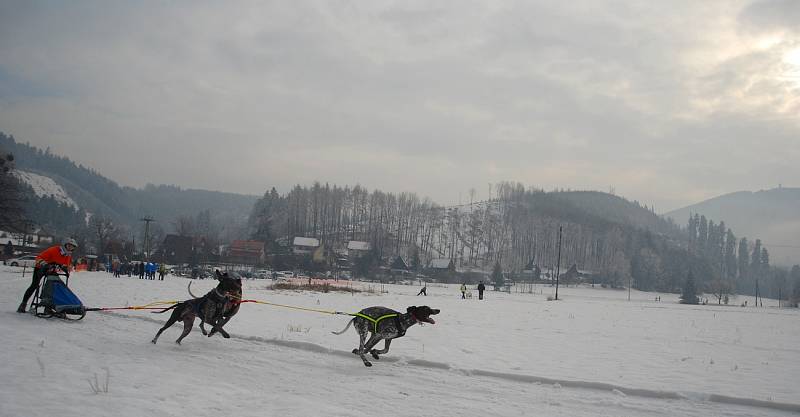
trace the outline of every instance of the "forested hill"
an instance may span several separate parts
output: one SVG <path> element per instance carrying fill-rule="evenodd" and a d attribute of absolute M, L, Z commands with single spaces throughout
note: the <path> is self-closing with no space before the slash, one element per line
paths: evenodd
<path fill-rule="evenodd" d="M 700 214 L 710 219 L 725 221 L 728 226 L 732 228 L 741 236 L 748 236 L 752 239 L 760 238 L 771 252 L 773 264 L 788 265 L 796 264 L 800 256 L 800 188 L 776 188 L 754 192 L 744 191 L 727 194 L 664 214 L 682 225 L 691 214 Z"/>
<path fill-rule="evenodd" d="M 157 216 L 162 228 L 168 232 L 176 218 L 183 216 L 191 217 L 206 210 L 218 220 L 244 222 L 258 197 L 254 196 L 212 191 L 185 189 L 170 185 L 148 185 L 141 189 L 121 186 L 90 168 L 79 165 L 69 159 L 24 143 L 17 142 L 13 137 L 0 132 L 0 149 L 14 154 L 16 170 L 30 172 L 50 178 L 61 186 L 82 211 L 110 217 L 117 223 L 134 226 L 143 215 Z M 75 219 L 75 216 L 58 215 L 58 205 L 46 198 L 32 198 L 30 210 L 36 222 L 48 226 L 56 233 L 69 231 L 64 224 L 46 224 L 54 217 Z"/>
<path fill-rule="evenodd" d="M 563 191 L 557 194 L 561 198 L 568 201 L 573 205 L 586 212 L 614 223 L 627 225 L 680 239 L 680 231 L 674 222 L 660 216 L 646 206 L 642 206 L 636 201 L 632 202 L 616 195 L 595 191 Z"/>

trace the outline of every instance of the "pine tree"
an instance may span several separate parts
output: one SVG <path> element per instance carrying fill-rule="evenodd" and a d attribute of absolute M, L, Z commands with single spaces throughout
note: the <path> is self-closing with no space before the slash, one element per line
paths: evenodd
<path fill-rule="evenodd" d="M 502 269 L 499 261 L 497 261 L 493 269 L 492 275 L 492 279 L 495 290 L 499 290 L 504 284 L 504 279 Z"/>
<path fill-rule="evenodd" d="M 690 270 L 683 288 L 682 294 L 680 298 L 681 299 L 680 303 L 685 304 L 698 304 L 699 300 L 696 294 L 697 294 L 695 283 L 693 275 Z"/>
<path fill-rule="evenodd" d="M 708 233 L 708 221 L 704 215 L 700 217 L 700 221 L 698 227 L 698 244 L 697 253 L 703 255 L 707 253 Z"/>
<path fill-rule="evenodd" d="M 24 228 L 25 218 L 24 206 L 25 200 L 22 194 L 20 185 L 16 178 L 11 174 L 14 163 L 14 157 L 11 153 L 6 154 L 0 148 L 0 196 L 0 229 L 12 231 L 20 231 Z"/>
<path fill-rule="evenodd" d="M 731 229 L 728 229 L 726 234 L 725 243 L 725 251 L 724 258 L 726 279 L 731 282 L 735 279 L 737 270 L 736 248 L 737 240 Z"/>
<path fill-rule="evenodd" d="M 790 275 L 790 281 L 792 282 L 793 288 L 792 293 L 790 299 L 790 303 L 793 307 L 797 307 L 800 303 L 800 265 L 794 265 L 791 270 Z"/>
<path fill-rule="evenodd" d="M 748 244 L 747 237 L 742 237 L 739 242 L 738 253 L 738 275 L 740 283 L 744 283 L 748 279 L 749 275 L 749 264 L 750 260 Z"/>
<path fill-rule="evenodd" d="M 698 229 L 699 218 L 697 214 L 693 216 L 690 214 L 688 222 L 689 244 L 689 248 L 690 252 L 696 252 L 697 241 Z"/>

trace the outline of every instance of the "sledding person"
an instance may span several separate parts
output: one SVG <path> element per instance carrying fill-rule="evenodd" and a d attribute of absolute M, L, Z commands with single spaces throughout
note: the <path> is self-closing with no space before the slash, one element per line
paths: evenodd
<path fill-rule="evenodd" d="M 18 313 L 25 313 L 27 302 L 31 295 L 35 292 L 39 285 L 41 278 L 45 275 L 48 264 L 55 264 L 60 265 L 69 277 L 69 270 L 72 260 L 71 256 L 73 251 L 78 247 L 77 242 L 71 238 L 65 241 L 63 245 L 59 246 L 53 246 L 40 253 L 35 259 L 35 265 L 31 284 L 24 293 L 23 299 L 17 310 Z"/>
<path fill-rule="evenodd" d="M 426 289 L 427 291 L 426 283 L 420 290 L 417 295 L 418 296 L 420 295 L 427 296 Z"/>
<path fill-rule="evenodd" d="M 482 281 L 479 281 L 477 288 L 479 296 L 479 300 L 483 300 L 483 294 L 485 290 L 485 286 Z"/>

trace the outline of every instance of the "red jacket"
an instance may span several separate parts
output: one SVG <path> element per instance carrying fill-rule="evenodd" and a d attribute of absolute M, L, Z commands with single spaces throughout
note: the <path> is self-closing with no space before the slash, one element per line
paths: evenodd
<path fill-rule="evenodd" d="M 36 264 L 38 268 L 49 263 L 55 263 L 68 268 L 71 264 L 72 260 L 70 255 L 63 246 L 57 245 L 49 248 L 40 253 L 36 258 Z"/>

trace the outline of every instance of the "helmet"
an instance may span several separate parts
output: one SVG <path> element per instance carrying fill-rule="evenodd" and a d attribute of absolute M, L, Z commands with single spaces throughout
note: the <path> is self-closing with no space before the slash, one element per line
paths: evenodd
<path fill-rule="evenodd" d="M 76 240 L 72 238 L 68 238 L 64 243 L 63 245 L 65 246 L 68 245 L 73 245 L 76 249 L 78 246 L 77 242 Z"/>

